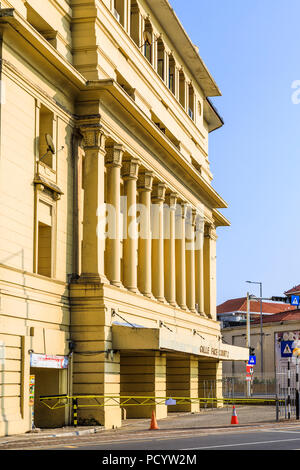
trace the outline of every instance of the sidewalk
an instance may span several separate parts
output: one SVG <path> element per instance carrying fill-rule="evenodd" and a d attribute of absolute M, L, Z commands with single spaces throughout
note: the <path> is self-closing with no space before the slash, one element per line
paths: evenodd
<path fill-rule="evenodd" d="M 182 430 L 187 429 L 201 429 L 206 430 L 221 429 L 225 427 L 237 427 L 237 425 L 231 426 L 232 406 L 222 408 L 202 410 L 198 413 L 170 413 L 168 417 L 157 422 L 161 430 L 176 429 Z M 74 436 L 81 436 L 105 432 L 105 435 L 113 430 L 106 430 L 104 426 L 96 426 L 90 427 L 84 426 L 80 426 L 76 428 L 68 426 L 67 427 L 52 429 L 43 429 L 23 434 L 1 437 L 0 440 L 0 449 L 3 444 L 15 442 L 33 441 L 43 439 L 62 438 Z M 237 415 L 240 427 L 260 425 L 274 425 L 278 426 L 292 422 L 300 423 L 293 420 L 276 422 L 275 406 L 236 406 Z M 132 419 L 123 421 L 121 428 L 112 431 L 122 433 L 125 429 L 127 433 L 149 429 L 150 419 Z"/>

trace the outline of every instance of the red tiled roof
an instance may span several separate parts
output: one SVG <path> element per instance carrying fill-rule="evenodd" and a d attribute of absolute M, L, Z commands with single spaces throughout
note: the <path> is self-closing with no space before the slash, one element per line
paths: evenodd
<path fill-rule="evenodd" d="M 217 314 L 236 312 L 247 312 L 247 297 L 242 297 L 244 298 L 231 299 L 217 306 Z M 274 314 L 285 311 L 290 310 L 294 310 L 294 306 L 282 303 L 268 302 L 262 302 L 262 309 L 263 313 L 269 313 Z M 260 302 L 255 300 L 250 300 L 250 312 L 256 312 L 260 313 Z"/>
<path fill-rule="evenodd" d="M 262 317 L 263 323 L 277 322 L 288 321 L 300 321 L 300 310 L 298 309 L 294 309 L 292 310 L 283 312 L 268 316 L 264 316 Z M 255 324 L 260 323 L 260 318 L 258 318 L 251 322 L 251 324 Z"/>
<path fill-rule="evenodd" d="M 298 286 L 295 286 L 291 289 L 285 292 L 285 295 L 298 294 L 300 293 L 300 285 L 296 285 Z"/>

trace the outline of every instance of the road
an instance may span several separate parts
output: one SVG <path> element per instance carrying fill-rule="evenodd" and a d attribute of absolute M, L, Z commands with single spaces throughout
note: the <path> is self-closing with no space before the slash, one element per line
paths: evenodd
<path fill-rule="evenodd" d="M 206 432 L 197 429 L 185 430 L 131 431 L 127 433 L 112 433 L 59 439 L 54 441 L 42 440 L 6 446 L 1 446 L 0 449 L 31 450 L 88 450 L 99 451 L 99 455 L 107 454 L 108 451 L 137 451 L 141 450 L 154 451 L 186 451 L 192 455 L 194 451 L 215 450 L 300 450 L 300 424 L 290 424 L 286 426 L 254 428 L 243 428 L 210 430 Z"/>

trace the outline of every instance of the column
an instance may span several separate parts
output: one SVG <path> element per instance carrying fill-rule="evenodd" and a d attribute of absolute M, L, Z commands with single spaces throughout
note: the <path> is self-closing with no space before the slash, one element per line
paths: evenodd
<path fill-rule="evenodd" d="M 198 307 L 198 311 L 200 315 L 205 316 L 204 309 L 204 294 L 203 259 L 203 254 L 204 232 L 204 222 L 203 217 L 198 214 L 196 218 L 196 229 L 195 252 L 195 269 L 196 291 L 196 303 Z"/>
<path fill-rule="evenodd" d="M 146 352 L 142 355 L 136 351 L 130 352 L 121 352 L 121 383 L 120 392 L 121 396 L 126 396 L 159 397 L 166 397 L 166 354 L 155 351 L 151 352 Z M 126 412 L 127 418 L 150 418 L 154 409 L 157 419 L 161 419 L 167 417 L 167 407 L 164 403 L 152 406 L 148 405 L 142 406 L 140 405 L 127 407 Z"/>
<path fill-rule="evenodd" d="M 217 407 L 222 407 L 223 405 L 222 369 L 222 361 L 218 361 L 213 359 L 199 359 L 199 398 L 207 398 L 208 396 L 212 396 L 218 399 L 215 405 Z"/>
<path fill-rule="evenodd" d="M 181 201 L 177 206 L 176 217 L 176 240 L 175 244 L 176 256 L 176 297 L 177 303 L 182 309 L 186 309 L 186 270 L 185 247 L 185 227 L 186 207 L 185 203 Z"/>
<path fill-rule="evenodd" d="M 164 229 L 163 231 L 164 223 L 164 206 L 166 186 L 164 183 L 157 183 L 154 187 L 153 191 L 152 206 L 152 213 L 151 217 L 152 225 L 152 292 L 155 298 L 163 303 L 165 301 L 164 292 Z"/>
<path fill-rule="evenodd" d="M 107 201 L 106 201 L 108 208 L 108 236 L 106 242 L 106 270 L 107 276 L 111 284 L 118 287 L 121 287 L 121 262 L 120 253 L 121 232 L 120 221 L 121 217 L 120 204 L 120 172 L 122 164 L 123 150 L 122 144 L 113 143 L 107 150 L 106 158 L 107 174 Z"/>
<path fill-rule="evenodd" d="M 123 281 L 124 287 L 133 292 L 137 292 L 137 248 L 138 244 L 137 233 L 137 208 L 136 204 L 137 192 L 138 169 L 140 164 L 139 159 L 131 158 L 123 162 L 123 172 L 122 170 L 124 185 L 124 193 L 127 199 L 127 212 L 125 216 L 127 217 L 126 234 L 123 244 L 123 257 L 124 261 L 123 268 Z"/>
<path fill-rule="evenodd" d="M 84 190 L 83 225 L 82 257 L 81 268 L 81 278 L 89 278 L 91 281 L 107 283 L 105 275 L 104 257 L 105 245 L 103 223 L 99 225 L 100 216 L 104 217 L 104 161 L 106 152 L 105 148 L 106 136 L 101 128 L 100 124 L 81 124 L 80 131 L 83 136 L 84 150 L 85 151 L 83 184 Z"/>
<path fill-rule="evenodd" d="M 151 263 L 152 251 L 151 220 L 151 196 L 153 181 L 153 173 L 145 170 L 139 174 L 138 180 L 139 202 L 139 228 L 138 251 L 138 290 L 144 295 L 148 297 L 152 297 L 152 267 Z"/>
<path fill-rule="evenodd" d="M 195 211 L 190 208 L 189 211 L 189 215 L 187 219 L 186 236 L 186 291 L 187 307 L 191 312 L 196 313 L 195 304 L 196 304 L 195 299 L 195 215 Z"/>
<path fill-rule="evenodd" d="M 173 357 L 167 357 L 167 397 L 176 397 L 181 398 L 185 397 L 194 399 L 196 401 L 185 404 L 169 406 L 169 412 L 198 412 L 200 408 L 198 399 L 198 359 L 192 356 L 186 357 Z"/>
<path fill-rule="evenodd" d="M 205 314 L 210 318 L 216 320 L 216 239 L 217 239 L 214 225 L 205 225 L 204 234 L 204 304 Z"/>
<path fill-rule="evenodd" d="M 176 210 L 177 194 L 172 193 L 167 195 L 166 199 L 166 203 L 164 213 L 165 217 L 164 224 L 165 229 L 164 244 L 164 258 L 165 262 L 164 273 L 165 293 L 165 297 L 168 303 L 173 306 L 176 306 L 176 276 L 175 253 L 175 214 Z"/>

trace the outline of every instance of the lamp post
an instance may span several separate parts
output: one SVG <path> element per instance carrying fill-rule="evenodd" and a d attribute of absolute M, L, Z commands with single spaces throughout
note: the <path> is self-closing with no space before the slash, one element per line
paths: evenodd
<path fill-rule="evenodd" d="M 247 283 L 260 285 L 260 337 L 261 355 L 261 373 L 263 379 L 263 326 L 262 307 L 262 282 L 248 281 L 246 281 Z"/>

